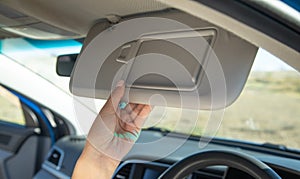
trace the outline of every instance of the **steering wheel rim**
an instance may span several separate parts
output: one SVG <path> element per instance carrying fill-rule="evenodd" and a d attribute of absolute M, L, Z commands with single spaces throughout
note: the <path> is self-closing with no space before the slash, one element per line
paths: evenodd
<path fill-rule="evenodd" d="M 166 179 L 171 178 L 176 179 L 180 179 L 193 172 L 196 170 L 207 167 L 217 165 L 223 165 L 241 170 L 254 177 L 254 178 L 273 179 L 277 179 L 281 178 L 277 173 L 268 166 L 262 162 L 248 155 L 233 151 L 219 150 L 212 150 L 210 151 L 206 151 L 191 155 L 177 162 L 171 166 L 164 172 L 160 175 L 159 179 Z"/>

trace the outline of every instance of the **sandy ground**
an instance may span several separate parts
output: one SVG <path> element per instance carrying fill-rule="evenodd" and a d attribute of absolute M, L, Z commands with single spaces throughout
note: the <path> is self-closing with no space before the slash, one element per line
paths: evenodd
<path fill-rule="evenodd" d="M 295 72 L 266 73 L 260 72 L 254 72 L 251 75 L 242 93 L 236 102 L 225 109 L 224 116 L 218 129 L 218 123 L 221 111 L 217 111 L 217 118 L 210 117 L 210 112 L 200 111 L 197 124 L 195 126 L 195 115 L 190 110 L 181 115 L 180 110 L 172 108 L 165 110 L 162 116 L 163 109 L 155 111 L 151 118 L 149 123 L 153 124 L 157 123 L 156 127 L 160 127 L 181 132 L 185 132 L 194 125 L 194 131 L 188 131 L 195 135 L 215 135 L 220 137 L 244 140 L 261 143 L 267 142 L 285 145 L 292 148 L 300 148 L 300 76 Z M 157 118 L 164 116 L 158 124 Z M 180 120 L 180 127 L 176 127 Z"/>

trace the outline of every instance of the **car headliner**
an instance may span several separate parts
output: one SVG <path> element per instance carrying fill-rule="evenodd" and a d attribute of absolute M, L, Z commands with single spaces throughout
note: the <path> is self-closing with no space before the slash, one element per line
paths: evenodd
<path fill-rule="evenodd" d="M 35 0 L 22 1 L 20 0 L 4 0 L 0 2 L 1 7 L 9 7 L 11 11 L 13 8 L 16 13 L 27 14 L 15 20 L 24 25 L 19 24 L 10 28 L 9 23 L 5 26 L 6 20 L 2 14 L 3 25 L 2 29 L 9 29 L 13 32 L 20 32 L 23 36 L 27 33 L 22 33 L 17 27 L 26 28 L 26 23 L 44 23 L 66 31 L 68 35 L 55 37 L 58 38 L 75 38 L 84 37 L 92 25 L 99 22 L 103 23 L 104 27 L 108 27 L 111 22 L 115 23 L 124 19 L 129 16 L 136 15 L 140 17 L 150 12 L 155 12 L 173 8 L 180 10 L 217 25 L 239 36 L 257 46 L 265 49 L 285 61 L 296 69 L 300 71 L 300 65 L 299 61 L 300 57 L 298 44 L 299 38 L 299 26 L 298 21 L 293 31 L 287 29 L 290 19 L 286 14 L 278 16 L 283 19 L 274 19 L 273 15 L 275 11 L 271 11 L 267 14 L 259 9 L 266 10 L 265 6 L 272 9 L 273 5 L 266 0 L 260 1 L 217 1 L 199 0 L 195 1 L 183 0 L 131 0 L 127 1 L 111 0 L 101 0 L 103 1 L 91 0 L 84 1 L 78 0 L 67 0 L 63 2 L 56 0 L 51 1 Z M 232 16 L 232 15 L 220 10 L 217 6 L 232 11 L 236 10 L 241 13 L 237 7 L 230 8 L 230 5 L 234 5 L 238 4 L 242 7 L 252 7 L 253 14 L 240 14 L 241 17 L 246 18 L 246 21 Z M 294 9 L 280 1 L 276 2 L 282 6 L 286 6 L 290 11 Z M 287 4 L 292 5 L 297 9 L 297 2 L 290 0 Z M 256 22 L 258 17 L 262 17 L 267 18 L 266 21 Z M 264 27 L 268 25 L 263 22 L 272 22 L 276 26 Z M 251 26 L 246 22 L 251 20 L 255 19 Z M 260 16 L 253 17 L 258 11 Z M 258 23 L 262 27 L 252 26 Z M 264 31 L 260 28 L 268 28 Z M 296 10 L 296 15 L 300 13 Z M 283 33 L 284 32 L 289 32 L 289 34 Z"/>

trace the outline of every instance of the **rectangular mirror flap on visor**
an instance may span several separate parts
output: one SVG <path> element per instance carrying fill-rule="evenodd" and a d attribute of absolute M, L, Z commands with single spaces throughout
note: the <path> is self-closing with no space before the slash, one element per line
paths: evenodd
<path fill-rule="evenodd" d="M 93 98 L 106 99 L 115 87 L 116 83 L 121 80 L 125 81 L 126 89 L 123 100 L 127 102 L 195 109 L 219 109 L 228 106 L 239 96 L 248 76 L 258 49 L 257 47 L 228 31 L 200 19 L 181 12 L 160 14 L 159 17 L 128 19 L 107 29 L 103 29 L 101 25 L 95 25 L 88 34 L 81 52 L 76 62 L 70 81 L 70 91 L 75 95 Z"/>
<path fill-rule="evenodd" d="M 127 85 L 135 88 L 144 89 L 182 91 L 192 91 L 198 87 L 202 74 L 202 66 L 205 65 L 209 51 L 212 46 L 217 34 L 216 29 L 198 29 L 193 31 L 182 31 L 166 33 L 154 34 L 143 36 L 137 41 L 137 50 L 135 53 L 129 72 L 126 77 Z"/>

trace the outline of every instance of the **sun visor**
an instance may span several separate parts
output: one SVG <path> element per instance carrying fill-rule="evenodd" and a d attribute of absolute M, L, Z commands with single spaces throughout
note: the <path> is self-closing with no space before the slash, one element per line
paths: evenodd
<path fill-rule="evenodd" d="M 107 99 L 117 82 L 121 80 L 125 81 L 126 89 L 123 102 L 139 103 L 163 106 L 197 109 L 219 109 L 228 106 L 240 95 L 246 81 L 257 51 L 257 47 L 229 32 L 214 25 L 183 13 L 177 13 L 168 13 L 155 17 L 147 17 L 127 19 L 104 30 L 95 25 L 90 31 L 82 50 L 78 57 L 71 76 L 70 89 L 74 95 L 93 98 Z"/>

